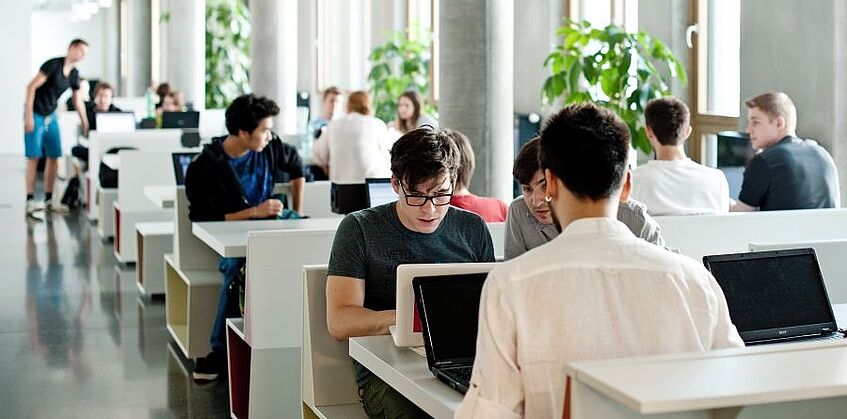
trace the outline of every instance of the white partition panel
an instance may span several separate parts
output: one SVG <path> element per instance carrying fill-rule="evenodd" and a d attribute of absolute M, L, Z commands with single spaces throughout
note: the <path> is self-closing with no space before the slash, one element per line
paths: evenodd
<path fill-rule="evenodd" d="M 813 210 L 778 211 L 747 213 L 733 213 L 718 215 L 672 216 L 654 217 L 661 227 L 661 232 L 669 247 L 678 249 L 683 254 L 701 261 L 703 255 L 743 252 L 747 251 L 749 242 L 775 242 L 847 239 L 847 209 L 819 209 Z"/>

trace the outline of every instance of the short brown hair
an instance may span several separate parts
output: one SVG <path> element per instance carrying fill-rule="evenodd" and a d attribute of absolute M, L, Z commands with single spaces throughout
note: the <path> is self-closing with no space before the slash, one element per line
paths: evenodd
<path fill-rule="evenodd" d="M 94 93 L 95 97 L 97 93 L 102 90 L 111 90 L 114 94 L 114 89 L 112 85 L 110 83 L 106 82 L 99 82 L 95 87 L 93 91 L 94 91 Z"/>
<path fill-rule="evenodd" d="M 456 179 L 456 187 L 468 187 L 475 171 L 475 155 L 469 140 L 465 134 L 457 130 L 445 129 L 446 133 L 455 143 L 459 152 L 460 161 Z"/>
<path fill-rule="evenodd" d="M 788 95 L 783 92 L 768 92 L 746 100 L 745 104 L 748 109 L 757 108 L 767 115 L 770 121 L 773 121 L 776 117 L 781 116 L 785 119 L 788 132 L 794 132 L 796 128 L 797 117 L 796 108 L 793 102 Z"/>
<path fill-rule="evenodd" d="M 156 89 L 156 93 L 160 100 L 165 97 L 168 93 L 172 91 L 172 88 L 170 84 L 166 82 L 163 82 L 158 85 Z"/>
<path fill-rule="evenodd" d="M 444 130 L 436 130 L 426 127 L 413 130 L 400 137 L 394 144 L 391 150 L 391 170 L 394 177 L 400 182 L 404 182 L 409 188 L 414 189 L 419 185 L 432 179 L 436 179 L 445 175 L 449 177 L 452 186 L 455 182 L 460 159 L 458 149 L 455 143 Z"/>
<path fill-rule="evenodd" d="M 350 94 L 347 101 L 347 109 L 348 113 L 353 112 L 359 113 L 365 115 L 369 115 L 371 112 L 370 98 L 367 92 L 359 90 L 361 91 L 356 91 Z"/>
<path fill-rule="evenodd" d="M 540 137 L 534 137 L 521 148 L 517 156 L 513 165 L 513 175 L 519 184 L 526 185 L 530 184 L 536 173 L 540 170 L 540 166 L 538 156 Z"/>
<path fill-rule="evenodd" d="M 330 86 L 325 89 L 322 95 L 322 100 L 326 100 L 330 95 L 341 95 L 341 91 L 338 87 L 334 86 Z"/>
<path fill-rule="evenodd" d="M 69 48 L 81 45 L 88 46 L 89 46 L 88 42 L 82 39 L 78 38 L 74 39 L 69 43 L 68 49 Z"/>
<path fill-rule="evenodd" d="M 646 126 L 650 128 L 660 144 L 668 146 L 677 146 L 685 140 L 686 128 L 690 123 L 690 115 L 688 107 L 681 101 L 672 97 L 663 97 L 649 101 L 644 112 Z"/>

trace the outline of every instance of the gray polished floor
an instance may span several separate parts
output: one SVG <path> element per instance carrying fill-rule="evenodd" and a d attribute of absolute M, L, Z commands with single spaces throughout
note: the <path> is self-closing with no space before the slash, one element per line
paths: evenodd
<path fill-rule="evenodd" d="M 169 418 L 173 417 L 222 418 L 229 416 L 226 380 L 198 386 L 189 377 L 190 364 L 178 355 L 165 327 L 165 305 L 163 300 L 142 300 L 136 288 L 134 268 L 116 266 L 111 243 L 100 242 L 95 227 L 81 214 L 47 215 L 43 221 L 26 217 L 24 212 L 23 159 L 18 156 L 0 156 L 0 418 Z"/>

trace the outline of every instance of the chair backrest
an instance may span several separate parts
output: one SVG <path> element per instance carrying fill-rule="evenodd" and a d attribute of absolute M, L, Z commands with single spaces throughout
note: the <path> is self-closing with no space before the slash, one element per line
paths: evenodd
<path fill-rule="evenodd" d="M 177 186 L 176 190 L 174 207 L 175 215 L 174 213 L 175 230 L 173 238 L 173 243 L 174 261 L 177 267 L 182 270 L 196 270 L 215 269 L 219 260 L 219 256 L 204 243 L 194 236 L 192 230 L 192 223 L 188 217 L 188 202 L 184 186 Z"/>
<path fill-rule="evenodd" d="M 328 332 L 326 320 L 326 291 L 327 265 L 306 265 L 304 269 L 304 297 L 302 363 L 302 388 L 303 402 L 312 407 L 353 404 L 358 403 L 358 390 L 355 380 L 352 363 L 348 350 L 348 342 L 337 342 Z"/>
<path fill-rule="evenodd" d="M 822 240 L 818 241 L 776 242 L 749 242 L 749 250 L 754 251 L 774 250 L 800 248 L 814 248 L 823 276 L 828 295 L 832 304 L 838 304 L 847 303 L 847 261 L 844 257 L 847 252 L 847 240 Z"/>

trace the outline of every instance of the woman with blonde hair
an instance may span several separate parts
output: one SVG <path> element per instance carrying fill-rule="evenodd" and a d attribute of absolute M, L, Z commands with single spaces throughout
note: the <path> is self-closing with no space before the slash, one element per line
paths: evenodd
<path fill-rule="evenodd" d="M 391 175 L 388 153 L 391 147 L 386 126 L 382 121 L 372 116 L 371 100 L 366 91 L 356 91 L 349 95 L 346 105 L 347 114 L 330 122 L 324 134 L 315 142 L 312 161 L 326 172 L 330 180 L 336 183 L 362 183 L 366 178 L 387 177 Z"/>

